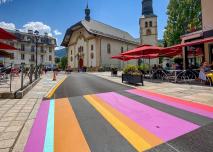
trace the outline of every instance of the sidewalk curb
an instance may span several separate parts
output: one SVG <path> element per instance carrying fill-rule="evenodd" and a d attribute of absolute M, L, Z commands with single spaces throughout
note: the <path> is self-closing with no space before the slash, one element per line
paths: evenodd
<path fill-rule="evenodd" d="M 62 80 L 60 80 L 60 81 L 56 83 L 57 84 L 53 86 L 48 93 L 44 96 L 43 100 L 49 100 L 53 95 L 59 86 L 65 81 L 68 76 L 64 76 L 66 77 L 62 78 Z"/>

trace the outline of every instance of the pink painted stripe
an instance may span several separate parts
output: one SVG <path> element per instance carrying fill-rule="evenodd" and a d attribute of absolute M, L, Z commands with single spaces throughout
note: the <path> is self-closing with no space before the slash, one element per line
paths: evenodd
<path fill-rule="evenodd" d="M 195 108 L 200 109 L 206 111 L 213 112 L 213 107 L 211 106 L 206 105 L 198 103 L 192 102 L 177 98 L 161 94 L 155 93 L 150 91 L 139 89 L 136 90 L 147 93 L 154 96 L 158 96 L 162 98 L 167 99 L 173 102 L 175 102 L 189 106 Z"/>
<path fill-rule="evenodd" d="M 164 98 L 160 96 L 157 94 L 150 94 L 141 90 L 135 89 L 133 90 L 127 90 L 127 92 L 143 97 L 159 102 L 164 104 L 168 105 L 184 110 L 194 113 L 210 118 L 213 118 L 213 112 L 206 111 L 201 109 L 196 109 L 198 108 L 191 107 L 187 105 L 182 104 L 177 102 L 171 101 L 170 99 L 166 98 Z"/>
<path fill-rule="evenodd" d="M 50 101 L 43 101 L 41 104 L 35 120 L 29 137 L 27 143 L 25 147 L 24 152 L 43 152 L 45 138 L 46 132 L 46 128 L 48 116 Z"/>
<path fill-rule="evenodd" d="M 154 134 L 160 138 L 165 142 L 180 136 L 198 128 L 199 128 L 199 126 L 184 120 L 168 114 L 155 109 L 146 105 L 140 103 L 136 101 L 120 95 L 116 93 L 113 92 L 109 93 L 97 94 L 97 96 L 101 98 L 108 104 L 137 123 L 141 126 Z"/>

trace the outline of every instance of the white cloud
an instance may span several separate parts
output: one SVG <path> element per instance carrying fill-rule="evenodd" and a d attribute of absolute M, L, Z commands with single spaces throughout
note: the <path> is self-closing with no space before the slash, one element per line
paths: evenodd
<path fill-rule="evenodd" d="M 15 30 L 16 29 L 15 24 L 11 23 L 7 23 L 3 21 L 4 22 L 0 22 L 0 27 L 3 28 L 11 30 Z"/>
<path fill-rule="evenodd" d="M 54 31 L 54 35 L 59 36 L 57 35 L 62 35 L 61 31 L 60 33 L 57 29 L 55 30 Z"/>
<path fill-rule="evenodd" d="M 0 0 L 0 4 L 3 4 L 7 2 L 11 1 L 13 0 Z"/>
<path fill-rule="evenodd" d="M 47 25 L 43 24 L 45 23 L 39 22 L 30 22 L 28 23 L 24 25 L 23 24 L 23 29 L 21 29 L 22 31 L 27 32 L 28 30 L 32 30 L 35 31 L 35 30 L 39 31 L 39 34 L 43 34 L 42 35 L 46 33 L 48 33 L 49 36 L 52 36 L 51 29 L 51 27 Z"/>
<path fill-rule="evenodd" d="M 61 46 L 57 46 L 55 49 L 55 50 L 59 50 L 64 48 L 66 47 Z"/>

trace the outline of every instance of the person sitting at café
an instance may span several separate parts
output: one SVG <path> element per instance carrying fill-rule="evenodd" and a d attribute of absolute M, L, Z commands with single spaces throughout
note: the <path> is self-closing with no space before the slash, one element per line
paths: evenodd
<path fill-rule="evenodd" d="M 166 70 L 171 70 L 170 64 L 168 63 L 166 63 L 165 71 Z"/>
<path fill-rule="evenodd" d="M 213 73 L 211 73 L 211 68 L 209 67 L 207 62 L 203 62 L 203 63 L 200 68 L 199 79 L 204 80 L 202 81 L 207 81 L 207 77 L 208 78 L 211 80 L 212 83 L 213 77 Z"/>

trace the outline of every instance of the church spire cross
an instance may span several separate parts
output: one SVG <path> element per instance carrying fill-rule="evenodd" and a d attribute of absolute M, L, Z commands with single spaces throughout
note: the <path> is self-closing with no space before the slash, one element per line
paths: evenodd
<path fill-rule="evenodd" d="M 153 7 L 152 0 L 142 0 L 142 15 L 153 15 Z"/>
<path fill-rule="evenodd" d="M 87 0 L 87 5 L 85 11 L 85 20 L 90 21 L 90 11 L 88 3 L 88 2 Z"/>

